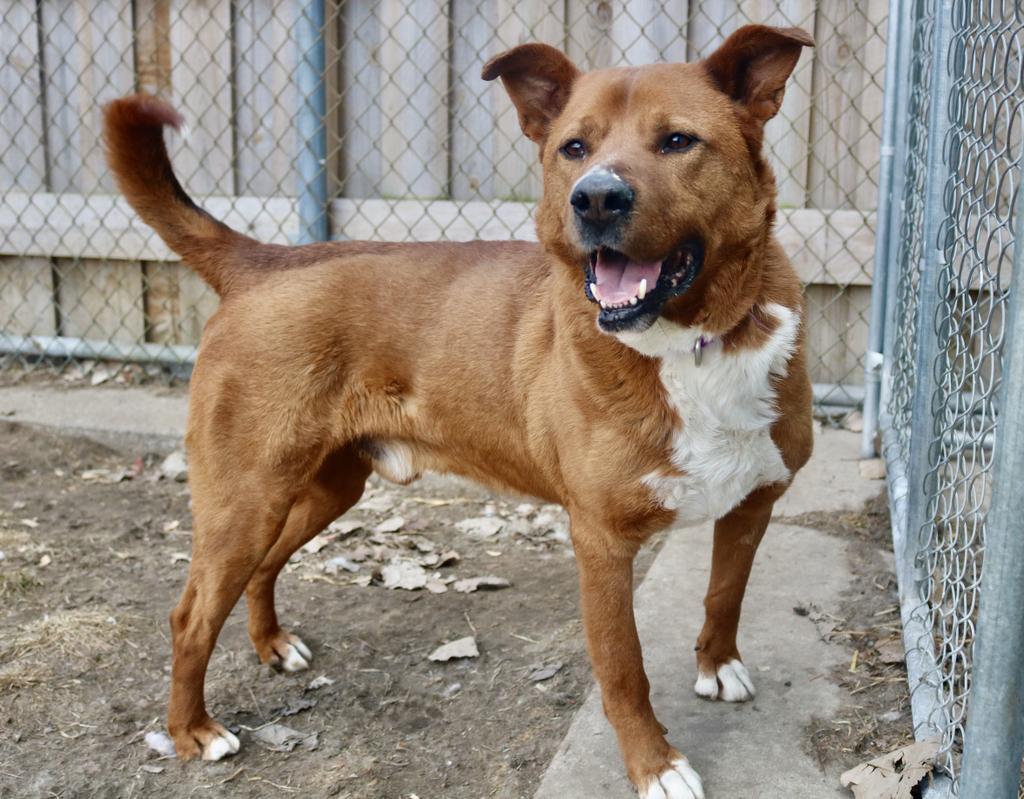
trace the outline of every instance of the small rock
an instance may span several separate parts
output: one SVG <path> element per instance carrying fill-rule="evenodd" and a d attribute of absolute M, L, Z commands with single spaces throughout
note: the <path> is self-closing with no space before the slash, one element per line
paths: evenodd
<path fill-rule="evenodd" d="M 854 410 L 845 416 L 842 422 L 842 427 L 847 430 L 852 432 L 859 433 L 863 432 L 863 418 L 862 413 L 858 410 Z"/>
<path fill-rule="evenodd" d="M 160 474 L 166 479 L 178 482 L 185 482 L 187 475 L 187 462 L 184 452 L 180 451 L 174 451 L 167 456 L 162 462 L 159 468 Z"/>
<path fill-rule="evenodd" d="M 451 698 L 462 691 L 462 684 L 457 682 L 447 686 L 442 693 L 442 697 L 446 699 Z"/>
<path fill-rule="evenodd" d="M 523 503 L 516 506 L 515 511 L 518 514 L 522 516 L 529 516 L 536 512 L 536 506 L 529 503 Z"/>
<path fill-rule="evenodd" d="M 462 658 L 475 658 L 479 656 L 479 652 L 474 636 L 468 636 L 448 643 L 437 648 L 428 656 L 429 660 L 436 662 L 445 662 L 453 659 Z"/>
<path fill-rule="evenodd" d="M 140 766 L 141 770 L 148 773 L 157 774 L 164 772 L 164 767 L 149 763 L 145 763 Z"/>
<path fill-rule="evenodd" d="M 886 469 L 884 460 L 880 458 L 873 458 L 859 461 L 859 467 L 861 478 L 868 480 L 883 480 L 886 476 Z"/>

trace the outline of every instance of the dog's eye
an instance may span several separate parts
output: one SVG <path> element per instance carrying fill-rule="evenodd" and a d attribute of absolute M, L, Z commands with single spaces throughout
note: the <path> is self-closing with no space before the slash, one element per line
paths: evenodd
<path fill-rule="evenodd" d="M 696 137 L 679 132 L 675 132 L 666 137 L 662 146 L 662 153 L 672 153 L 683 152 L 691 148 L 698 140 Z"/>
<path fill-rule="evenodd" d="M 587 153 L 585 144 L 580 139 L 572 139 L 561 146 L 560 151 L 566 158 L 573 160 L 580 160 L 584 158 Z"/>

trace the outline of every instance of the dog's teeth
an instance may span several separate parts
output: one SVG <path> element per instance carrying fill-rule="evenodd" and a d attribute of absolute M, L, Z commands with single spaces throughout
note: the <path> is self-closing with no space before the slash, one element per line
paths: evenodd
<path fill-rule="evenodd" d="M 629 302 L 631 306 L 635 306 L 638 302 L 638 299 L 635 295 Z"/>
<path fill-rule="evenodd" d="M 646 278 L 641 280 L 638 292 L 636 296 L 637 299 L 642 300 L 645 298 L 647 290 L 647 282 Z"/>
<path fill-rule="evenodd" d="M 592 295 L 594 299 L 600 301 L 600 296 L 597 284 L 595 283 L 591 283 L 590 288 Z"/>

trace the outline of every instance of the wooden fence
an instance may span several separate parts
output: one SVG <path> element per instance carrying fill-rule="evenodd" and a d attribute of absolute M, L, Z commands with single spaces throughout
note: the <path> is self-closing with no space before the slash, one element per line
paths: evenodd
<path fill-rule="evenodd" d="M 703 57 L 733 29 L 748 21 L 801 26 L 813 33 L 819 46 L 800 60 L 780 115 L 766 130 L 779 181 L 781 213 L 779 233 L 808 287 L 811 360 L 815 382 L 859 383 L 869 301 L 887 3 L 882 0 L 631 0 L 625 3 L 587 0 L 327 0 L 328 170 L 331 232 L 337 238 L 423 239 L 532 238 L 530 211 L 540 187 L 535 147 L 521 135 L 514 111 L 500 87 L 479 80 L 480 67 L 493 54 L 523 41 L 540 40 L 562 47 L 583 68 Z M 184 183 L 215 214 L 265 240 L 288 242 L 296 232 L 296 48 L 293 36 L 298 3 L 269 0 L 0 0 L 0 140 L 0 193 L 0 331 L 15 335 L 64 336 L 129 343 L 193 344 L 217 300 L 116 197 L 98 136 L 101 103 L 139 88 L 161 93 L 183 110 L 192 131 L 187 141 L 174 137 L 172 157 Z"/>

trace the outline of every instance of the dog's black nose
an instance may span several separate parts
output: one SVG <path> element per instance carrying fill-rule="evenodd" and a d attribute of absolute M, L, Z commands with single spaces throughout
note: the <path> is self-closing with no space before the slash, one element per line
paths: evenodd
<path fill-rule="evenodd" d="M 619 176 L 609 171 L 596 171 L 583 177 L 578 181 L 571 194 L 570 201 L 576 215 L 580 220 L 591 225 L 604 226 L 623 218 L 632 209 L 635 197 L 633 189 Z"/>

